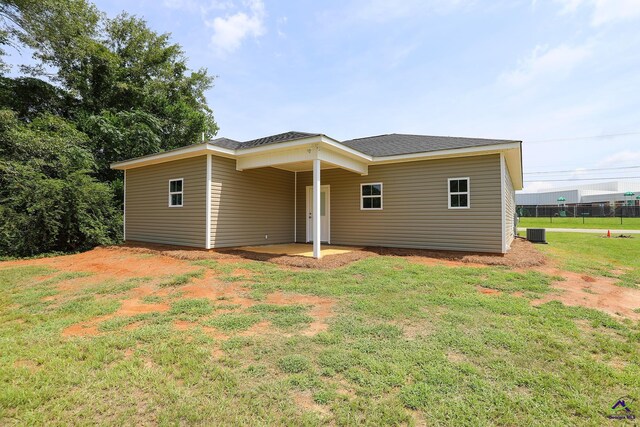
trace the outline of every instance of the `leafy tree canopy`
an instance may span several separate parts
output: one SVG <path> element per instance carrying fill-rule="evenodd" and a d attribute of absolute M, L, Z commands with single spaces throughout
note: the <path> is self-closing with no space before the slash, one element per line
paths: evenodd
<path fill-rule="evenodd" d="M 185 54 L 180 46 L 170 42 L 170 34 L 157 34 L 149 28 L 144 20 L 123 13 L 110 20 L 85 0 L 12 0 L 0 3 L 0 17 L 4 18 L 5 39 L 20 43 L 32 49 L 40 65 L 26 70 L 36 77 L 49 79 L 67 92 L 66 110 L 56 103 L 52 107 L 58 107 L 57 114 L 68 115 L 76 119 L 79 128 L 91 138 L 93 152 L 100 157 L 98 173 L 102 178 L 112 180 L 117 176 L 108 169 L 108 163 L 137 155 L 148 154 L 198 142 L 202 132 L 213 136 L 218 130 L 203 93 L 212 86 L 213 78 L 205 70 L 189 71 Z M 104 145 L 110 141 L 103 133 L 104 128 L 95 123 L 107 124 L 124 135 L 130 132 L 118 126 L 134 127 L 153 137 L 145 143 L 138 138 L 120 138 L 116 148 Z M 56 70 L 56 75 L 49 75 L 44 70 Z M 123 118 L 123 112 L 132 113 Z M 16 107 L 3 102 L 6 107 Z"/>
<path fill-rule="evenodd" d="M 217 126 L 204 94 L 212 85 L 213 79 L 205 69 L 189 71 L 183 48 L 171 41 L 169 34 L 159 34 L 150 29 L 143 19 L 123 13 L 110 19 L 87 0 L 0 0 L 0 59 L 10 49 L 32 52 L 36 65 L 20 66 L 23 77 L 6 77 L 7 64 L 0 60 L 0 253 L 21 255 L 53 250 L 72 250 L 118 240 L 121 220 L 122 180 L 120 172 L 109 170 L 112 162 L 183 146 L 199 141 L 202 131 L 210 136 L 217 132 Z"/>

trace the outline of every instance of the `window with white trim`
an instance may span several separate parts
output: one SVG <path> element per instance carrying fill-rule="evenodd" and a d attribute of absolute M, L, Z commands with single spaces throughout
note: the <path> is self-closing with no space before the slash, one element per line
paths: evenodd
<path fill-rule="evenodd" d="M 448 205 L 449 209 L 460 209 L 469 208 L 470 204 L 470 192 L 469 178 L 448 178 Z"/>
<path fill-rule="evenodd" d="M 169 180 L 169 207 L 183 207 L 183 178 L 179 179 L 173 179 Z"/>
<path fill-rule="evenodd" d="M 361 210 L 382 210 L 382 183 L 368 183 L 366 184 L 361 184 Z"/>

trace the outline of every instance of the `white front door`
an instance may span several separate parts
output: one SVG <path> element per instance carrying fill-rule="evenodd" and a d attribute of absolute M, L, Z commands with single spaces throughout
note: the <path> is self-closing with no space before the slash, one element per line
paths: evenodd
<path fill-rule="evenodd" d="M 330 190 L 329 185 L 322 185 L 320 192 L 320 204 L 321 242 L 325 242 L 330 243 Z M 313 241 L 312 219 L 313 209 L 312 186 L 307 186 L 306 197 L 306 224 L 307 226 L 306 241 L 309 242 Z"/>

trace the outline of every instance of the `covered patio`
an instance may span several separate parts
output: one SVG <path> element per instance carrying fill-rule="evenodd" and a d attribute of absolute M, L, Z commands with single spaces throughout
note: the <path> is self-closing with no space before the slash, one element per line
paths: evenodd
<path fill-rule="evenodd" d="M 278 244 L 272 245 L 250 246 L 239 247 L 235 249 L 244 251 L 277 255 L 300 256 L 314 258 L 314 248 L 313 244 L 293 243 L 291 244 Z M 329 245 L 321 248 L 320 257 L 332 255 L 340 255 L 363 249 L 361 247 L 341 246 Z"/>
<path fill-rule="evenodd" d="M 305 240 L 311 244 L 297 244 L 254 246 L 241 248 L 255 252 L 292 254 L 312 257 L 317 259 L 323 256 L 349 252 L 357 248 L 346 249 L 330 248 L 326 250 L 321 249 L 322 242 L 330 243 L 330 235 L 327 230 L 330 226 L 328 218 L 323 224 L 325 205 L 321 175 L 321 170 L 340 168 L 364 176 L 368 174 L 368 165 L 371 161 L 371 157 L 336 143 L 337 141 L 323 135 L 320 135 L 280 144 L 276 147 L 270 146 L 260 146 L 243 150 L 241 154 L 237 155 L 236 167 L 238 171 L 268 167 L 290 171 L 296 173 L 295 188 L 296 198 L 298 185 L 297 178 L 297 172 L 312 172 L 312 184 L 309 188 L 310 203 L 308 216 L 310 228 Z M 294 229 L 297 230 L 297 212 L 294 216 Z M 298 205 L 296 199 L 294 205 L 296 210 Z M 295 241 L 299 241 L 297 237 L 293 237 Z"/>

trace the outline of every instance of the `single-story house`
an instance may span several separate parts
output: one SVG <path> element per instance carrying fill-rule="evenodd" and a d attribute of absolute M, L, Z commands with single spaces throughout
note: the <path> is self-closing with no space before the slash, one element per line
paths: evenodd
<path fill-rule="evenodd" d="M 249 245 L 313 242 L 314 256 L 320 257 L 320 243 L 335 244 L 506 253 L 515 235 L 515 190 L 523 189 L 521 141 L 397 134 L 391 134 L 341 141 L 322 134 L 288 132 L 244 142 L 221 138 L 160 153 L 114 163 L 112 168 L 124 171 L 125 240 L 209 248 L 235 247 Z"/>

